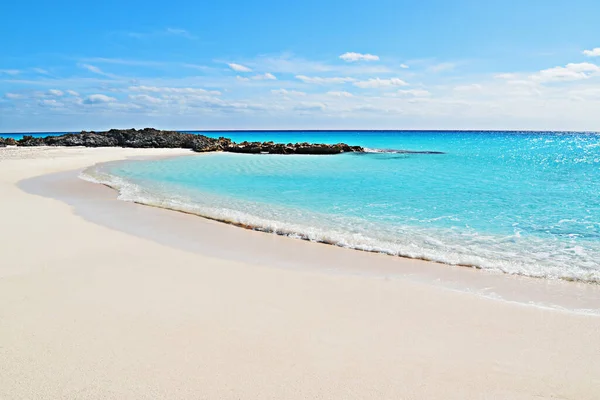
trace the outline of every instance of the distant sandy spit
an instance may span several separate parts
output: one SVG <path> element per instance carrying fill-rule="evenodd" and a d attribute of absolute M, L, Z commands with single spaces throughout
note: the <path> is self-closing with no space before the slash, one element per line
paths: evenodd
<path fill-rule="evenodd" d="M 111 224 L 90 222 L 110 218 L 106 205 L 124 203 L 95 192 L 96 185 L 86 182 L 86 217 L 68 202 L 25 191 L 18 183 L 37 176 L 76 170 L 98 163 L 134 157 L 158 157 L 191 154 L 181 149 L 59 148 L 0 148 L 0 399 L 519 399 L 598 399 L 600 384 L 600 318 L 488 299 L 406 277 L 400 272 L 389 279 L 381 275 L 355 273 L 351 262 L 369 263 L 375 268 L 447 268 L 428 263 L 394 259 L 249 231 L 169 211 L 129 204 L 125 214 L 152 221 L 173 218 L 185 219 L 196 240 L 210 243 L 210 249 L 181 247 Z M 286 251 L 290 259 L 310 253 L 320 255 L 319 268 L 287 268 L 282 258 L 261 258 L 270 244 L 274 253 Z M 158 222 L 143 229 L 161 232 Z M 94 209 L 94 200 L 104 205 Z M 468 271 L 460 276 L 481 272 Z"/>

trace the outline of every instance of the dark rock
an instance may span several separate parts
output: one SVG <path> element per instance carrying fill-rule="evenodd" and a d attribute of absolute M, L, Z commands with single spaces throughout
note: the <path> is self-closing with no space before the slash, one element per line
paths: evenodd
<path fill-rule="evenodd" d="M 24 135 L 21 139 L 17 141 L 17 145 L 20 146 L 44 146 L 46 145 L 45 140 L 45 138 L 37 138 L 30 135 Z"/>
<path fill-rule="evenodd" d="M 291 143 L 285 144 L 270 142 L 243 142 L 238 144 L 232 143 L 228 146 L 223 146 L 223 151 L 239 153 L 258 154 L 262 153 L 275 154 L 315 154 L 313 155 L 338 154 L 344 152 L 363 152 L 363 148 L 356 146 L 349 146 L 342 143 L 333 145 L 323 144 L 298 143 L 294 144 Z"/>
<path fill-rule="evenodd" d="M 17 145 L 17 141 L 13 138 L 5 138 L 4 140 L 4 144 L 7 146 L 13 146 Z"/>
<path fill-rule="evenodd" d="M 219 151 L 255 154 L 265 153 L 274 154 L 336 154 L 344 152 L 361 152 L 365 150 L 357 146 L 352 147 L 342 143 L 334 145 L 305 143 L 285 144 L 271 142 L 248 142 L 236 143 L 227 138 L 221 137 L 216 139 L 201 135 L 170 131 L 162 131 L 151 128 L 146 128 L 141 130 L 131 129 L 120 130 L 114 129 L 103 132 L 89 132 L 83 131 L 77 134 L 71 133 L 58 136 L 50 136 L 43 138 L 35 138 L 31 136 L 25 136 L 15 144 L 19 146 L 70 146 L 103 147 L 159 148 L 186 148 L 198 152 L 208 152 Z M 6 143 L 6 138 L 0 144 Z"/>

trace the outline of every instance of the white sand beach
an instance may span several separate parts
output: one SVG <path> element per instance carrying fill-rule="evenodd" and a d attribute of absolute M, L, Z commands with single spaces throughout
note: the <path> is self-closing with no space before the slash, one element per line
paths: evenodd
<path fill-rule="evenodd" d="M 107 188 L 84 181 L 72 183 L 89 197 L 82 210 L 54 198 L 27 193 L 18 182 L 42 175 L 81 169 L 96 163 L 135 157 L 183 155 L 191 152 L 171 149 L 68 148 L 0 148 L 0 399 L 537 399 L 600 399 L 600 317 L 485 298 L 477 294 L 445 288 L 435 276 L 447 273 L 446 280 L 481 279 L 499 286 L 546 287 L 541 280 L 492 275 L 479 271 L 349 250 L 251 231 L 184 214 L 106 199 Z M 588 295 L 598 296 L 598 288 L 562 282 L 547 290 L 568 291 L 575 303 Z M 181 236 L 159 237 L 163 224 L 176 226 Z M 153 221 L 137 232 L 132 221 Z M 370 265 L 381 274 L 361 273 L 363 265 Z M 416 270 L 426 270 L 421 280 Z"/>

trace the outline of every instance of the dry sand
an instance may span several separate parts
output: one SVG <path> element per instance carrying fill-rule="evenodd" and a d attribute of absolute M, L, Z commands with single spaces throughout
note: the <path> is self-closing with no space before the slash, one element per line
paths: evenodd
<path fill-rule="evenodd" d="M 130 204 L 128 209 L 139 217 L 184 219 L 195 226 L 196 241 L 205 238 L 211 249 L 181 246 L 114 225 L 89 222 L 66 202 L 26 193 L 17 184 L 24 179 L 129 157 L 189 154 L 180 150 L 5 148 L 0 151 L 0 399 L 544 399 L 600 399 L 600 317 L 519 305 L 452 290 L 398 273 L 394 279 L 382 279 L 384 275 L 354 273 L 351 260 L 376 266 L 392 262 L 398 270 L 454 268 L 345 250 L 248 231 L 168 211 Z M 319 254 L 323 268 L 278 268 L 277 258 L 261 258 L 243 246 L 249 242 L 257 253 L 275 245 L 273 250 Z M 88 200 L 87 214 L 92 213 L 93 200 Z M 486 273 L 468 270 L 462 276 Z M 494 277 L 512 283 L 512 277 Z M 92 217 L 102 219 L 100 210 Z M 149 229 L 161 231 L 157 224 Z"/>

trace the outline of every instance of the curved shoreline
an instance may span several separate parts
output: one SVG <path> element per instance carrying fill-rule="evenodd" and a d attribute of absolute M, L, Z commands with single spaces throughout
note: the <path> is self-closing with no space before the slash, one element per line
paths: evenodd
<path fill-rule="evenodd" d="M 312 239 L 307 235 L 300 232 L 292 232 L 288 233 L 255 225 L 250 225 L 230 220 L 217 218 L 187 210 L 136 201 L 123 200 L 136 204 L 148 207 L 152 207 L 185 214 L 248 230 L 280 236 L 303 241 L 348 249 L 367 253 L 380 254 L 387 256 L 410 260 L 418 260 L 453 267 L 459 267 L 491 272 L 498 272 L 505 275 L 512 276 L 517 276 L 530 279 L 555 280 L 600 286 L 600 280 L 587 280 L 575 278 L 563 277 L 556 277 L 529 275 L 517 272 L 513 273 L 504 271 L 500 269 L 492 269 L 473 264 L 455 263 L 451 263 L 423 257 L 415 257 L 403 254 L 395 254 L 390 251 L 382 251 L 363 248 L 352 246 L 343 246 L 334 241 Z M 80 176 L 80 178 L 89 182 L 102 185 L 120 194 L 119 188 L 114 187 L 107 183 L 93 181 Z"/>
<path fill-rule="evenodd" d="M 27 192 L 57 199 L 70 205 L 76 214 L 92 222 L 180 249 L 229 260 L 248 262 L 248 251 L 259 265 L 266 265 L 278 268 L 308 269 L 323 272 L 406 280 L 472 295 L 495 301 L 512 303 L 517 305 L 592 316 L 600 316 L 600 308 L 594 308 L 600 301 L 600 286 L 583 282 L 532 278 L 528 276 L 512 275 L 495 271 L 462 267 L 458 268 L 448 264 L 421 259 L 390 255 L 378 252 L 364 251 L 334 245 L 318 246 L 316 241 L 301 240 L 285 235 L 275 235 L 253 229 L 240 229 L 236 225 L 184 211 L 117 199 L 118 191 L 108 185 L 80 179 L 81 169 L 33 178 L 19 183 L 20 187 Z M 339 266 L 332 269 L 329 263 L 337 259 Z M 212 235 L 198 237 L 198 231 Z M 55 189 L 62 186 L 69 188 L 65 191 Z M 293 259 L 288 258 L 288 254 L 295 254 Z M 179 156 L 159 156 L 163 158 Z"/>
<path fill-rule="evenodd" d="M 159 208 L 182 213 L 250 230 L 317 243 L 369 253 L 379 254 L 411 260 L 418 260 L 447 266 L 467 268 L 520 277 L 546 280 L 572 282 L 600 286 L 600 279 L 594 278 L 581 278 L 573 276 L 536 275 L 531 273 L 516 271 L 507 271 L 499 267 L 492 267 L 469 263 L 453 263 L 431 257 L 406 254 L 400 251 L 388 250 L 381 248 L 372 248 L 367 244 L 343 244 L 334 238 L 328 239 L 320 239 L 312 237 L 301 229 L 285 228 L 274 228 L 267 226 L 270 222 L 285 223 L 281 221 L 272 221 L 266 220 L 264 224 L 239 222 L 233 219 L 220 218 L 210 214 L 191 210 L 192 206 L 175 207 L 171 204 L 159 204 L 150 200 L 146 202 L 133 198 L 127 198 L 122 200 L 146 206 Z M 106 186 L 117 193 L 119 197 L 123 195 L 123 188 L 107 179 L 100 179 L 86 173 L 89 169 L 101 167 L 107 162 L 87 167 L 79 176 L 83 180 Z M 250 214 L 250 219 L 262 219 Z M 111 177 L 122 178 L 111 174 L 106 175 Z M 121 160 L 116 163 L 129 162 L 126 160 Z"/>

